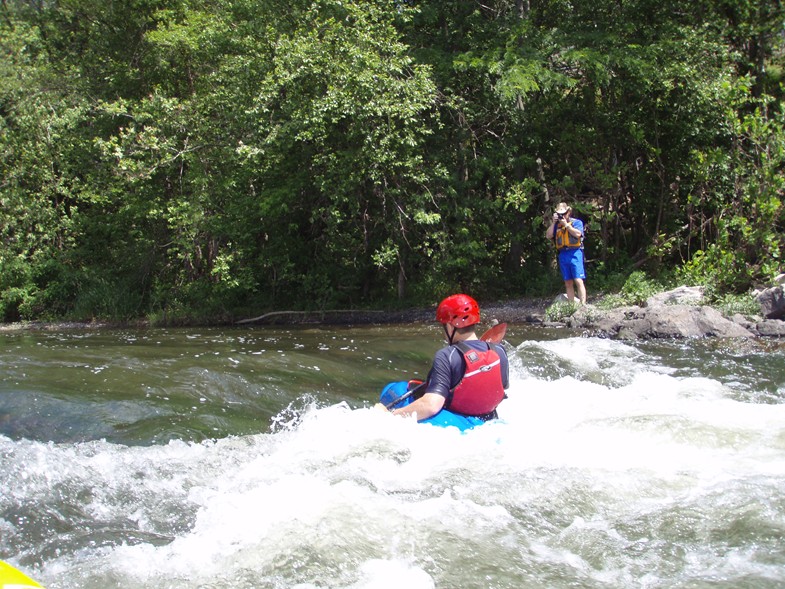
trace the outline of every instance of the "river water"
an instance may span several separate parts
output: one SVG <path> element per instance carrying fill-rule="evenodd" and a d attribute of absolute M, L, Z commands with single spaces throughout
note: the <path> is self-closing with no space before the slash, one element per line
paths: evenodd
<path fill-rule="evenodd" d="M 0 556 L 51 589 L 323 589 L 779 588 L 785 586 L 785 349 L 777 340 L 627 343 L 510 325 L 511 387 L 499 411 L 502 420 L 465 433 L 423 425 L 371 409 L 384 383 L 424 375 L 442 333 L 432 325 L 313 328 L 171 329 L 0 333 Z"/>

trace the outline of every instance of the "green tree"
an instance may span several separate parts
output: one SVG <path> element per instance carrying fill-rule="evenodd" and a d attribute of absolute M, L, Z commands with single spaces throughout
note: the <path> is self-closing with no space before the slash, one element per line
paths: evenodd
<path fill-rule="evenodd" d="M 78 180 L 67 176 L 69 171 L 80 156 L 80 145 L 72 140 L 85 107 L 78 97 L 64 93 L 48 66 L 37 29 L 24 22 L 15 23 L 7 18 L 2 24 L 2 36 L 0 68 L 0 230 L 0 286 L 0 315 L 5 321 L 24 317 L 52 316 L 64 311 L 60 300 L 67 297 L 68 278 L 62 261 L 63 253 L 73 241 L 72 215 L 73 195 L 79 189 Z"/>
<path fill-rule="evenodd" d="M 781 253 L 783 8 L 778 1 L 544 0 L 366 2 L 229 0 L 225 2 L 163 0 L 35 2 L 7 0 L 0 5 L 0 301 L 3 319 L 57 316 L 132 318 L 147 313 L 229 319 L 235 314 L 282 307 L 326 308 L 410 297 L 422 303 L 459 288 L 482 297 L 558 292 L 552 245 L 543 238 L 544 222 L 555 202 L 567 199 L 588 225 L 589 282 L 640 268 L 659 274 L 681 265 L 683 277 L 739 291 L 779 270 Z"/>
<path fill-rule="evenodd" d="M 766 282 L 782 271 L 782 256 L 785 246 L 780 228 L 785 224 L 783 205 L 785 194 L 785 118 L 781 110 L 767 98 L 759 100 L 752 96 L 752 85 L 740 83 L 729 90 L 735 94 L 735 100 L 729 97 L 725 127 L 725 146 L 693 151 L 691 160 L 697 179 L 694 192 L 690 194 L 690 245 L 694 244 L 694 250 L 681 270 L 681 276 L 693 282 L 710 285 L 718 292 L 743 292 L 758 282 Z"/>
<path fill-rule="evenodd" d="M 393 22 L 403 15 L 389 12 L 385 3 L 351 6 L 325 1 L 303 7 L 289 6 L 298 18 L 280 22 L 280 12 L 253 10 L 240 3 L 216 15 L 208 5 L 183 11 L 146 36 L 151 69 L 162 63 L 150 99 L 107 106 L 125 114 L 130 124 L 101 144 L 107 158 L 119 153 L 118 168 L 139 196 L 137 204 L 149 216 L 166 222 L 168 260 L 173 274 L 163 277 L 162 284 L 177 286 L 171 295 L 190 305 L 208 299 L 235 306 L 244 298 L 266 306 L 293 300 L 318 307 L 366 297 L 375 289 L 383 293 L 398 282 L 406 240 L 431 219 L 419 212 L 426 193 L 420 148 L 433 95 L 426 69 L 414 66 L 397 37 Z M 170 187 L 156 197 L 151 191 L 162 185 Z"/>

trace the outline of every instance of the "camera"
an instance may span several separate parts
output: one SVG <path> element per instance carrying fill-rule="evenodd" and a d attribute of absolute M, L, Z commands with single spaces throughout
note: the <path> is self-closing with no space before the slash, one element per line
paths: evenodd
<path fill-rule="evenodd" d="M 564 218 L 564 214 L 562 213 L 556 213 L 556 216 L 557 220 L 562 220 Z"/>

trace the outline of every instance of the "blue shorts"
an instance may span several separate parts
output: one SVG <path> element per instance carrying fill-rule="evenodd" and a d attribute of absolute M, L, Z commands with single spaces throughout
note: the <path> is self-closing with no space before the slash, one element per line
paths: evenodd
<path fill-rule="evenodd" d="M 577 279 L 585 280 L 584 255 L 582 249 L 578 248 L 562 250 L 558 254 L 559 265 L 562 276 L 565 281 Z"/>

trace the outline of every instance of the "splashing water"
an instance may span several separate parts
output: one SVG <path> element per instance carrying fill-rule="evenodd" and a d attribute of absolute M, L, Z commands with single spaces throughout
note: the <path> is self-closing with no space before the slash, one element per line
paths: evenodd
<path fill-rule="evenodd" d="M 375 397 L 324 400 L 316 394 L 291 393 L 267 432 L 133 444 L 100 439 L 60 442 L 0 435 L 0 469 L 5 479 L 0 500 L 0 557 L 25 570 L 50 589 L 167 588 L 544 588 L 781 587 L 785 574 L 785 409 L 776 382 L 763 403 L 750 400 L 751 383 L 785 371 L 782 355 L 773 355 L 780 368 L 766 374 L 713 376 L 684 361 L 667 362 L 676 349 L 697 356 L 707 353 L 696 343 L 658 349 L 590 338 L 565 338 L 547 341 L 527 340 L 511 353 L 511 388 L 499 411 L 501 419 L 466 433 L 422 425 L 368 408 Z M 315 350 L 309 358 L 284 349 L 278 360 L 298 366 L 319 366 L 330 376 L 338 359 L 318 355 L 327 351 L 322 337 L 321 346 L 301 343 L 300 353 Z M 375 337 L 367 337 L 356 349 L 370 364 L 384 363 L 388 353 L 368 354 Z M 204 403 L 222 405 L 245 394 L 235 372 L 232 390 Z M 740 365 L 758 355 L 722 352 Z M 148 416 L 154 412 L 148 400 L 130 413 Z M 242 365 L 249 357 L 236 351 L 220 353 Z M 326 347 L 338 353 L 348 352 L 344 340 Z M 112 358 L 95 359 L 108 367 L 99 373 L 111 373 Z M 165 383 L 148 383 L 164 395 Z M 208 366 L 209 377 L 224 370 Z M 357 364 L 351 353 L 344 362 Z"/>

